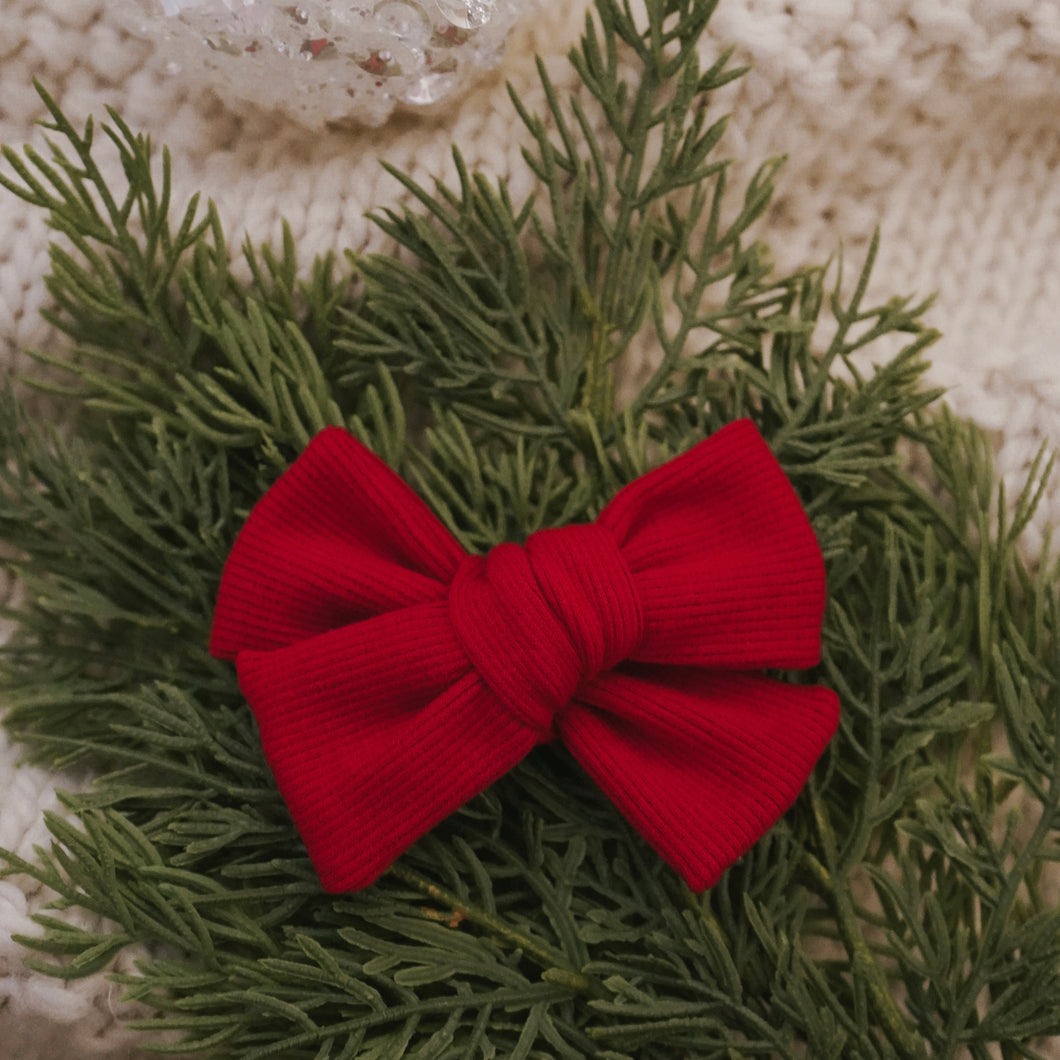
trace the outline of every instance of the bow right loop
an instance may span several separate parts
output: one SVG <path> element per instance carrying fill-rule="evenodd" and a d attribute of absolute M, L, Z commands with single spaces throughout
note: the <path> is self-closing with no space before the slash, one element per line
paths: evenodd
<path fill-rule="evenodd" d="M 732 670 L 782 669 L 811 667 L 820 660 L 822 620 L 827 599 L 823 557 L 812 526 L 793 487 L 757 429 L 747 420 L 732 423 L 686 452 L 623 488 L 602 511 L 596 524 L 611 531 L 632 574 L 644 613 L 645 634 L 634 658 L 639 661 Z"/>

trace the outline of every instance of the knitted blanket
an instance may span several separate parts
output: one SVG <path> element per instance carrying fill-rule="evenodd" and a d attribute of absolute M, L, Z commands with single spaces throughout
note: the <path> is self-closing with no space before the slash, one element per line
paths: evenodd
<path fill-rule="evenodd" d="M 722 0 L 703 48 L 713 54 L 730 42 L 755 69 L 723 92 L 718 107 L 732 112 L 727 153 L 741 160 L 735 183 L 756 163 L 782 152 L 791 156 L 778 196 L 761 229 L 782 269 L 827 259 L 842 241 L 845 259 L 857 268 L 876 225 L 884 237 L 871 289 L 877 295 L 938 292 L 929 320 L 945 333 L 933 351 L 932 381 L 946 385 L 952 406 L 995 432 L 998 470 L 1016 488 L 1042 439 L 1060 439 L 1060 5 L 1026 0 Z M 75 121 L 114 104 L 134 128 L 144 128 L 173 151 L 176 202 L 201 189 L 214 199 L 234 245 L 244 233 L 256 242 L 278 239 L 281 217 L 289 220 L 304 262 L 331 248 L 384 249 L 384 237 L 364 219 L 365 211 L 399 200 L 400 188 L 378 165 L 382 157 L 425 183 L 455 176 L 449 146 L 458 143 L 470 167 L 510 178 L 516 200 L 527 190 L 518 134 L 503 85 L 509 79 L 532 109 L 542 107 L 532 57 L 540 53 L 561 90 L 573 83 L 563 56 L 581 28 L 589 0 L 541 1 L 513 32 L 505 60 L 468 94 L 427 115 L 399 116 L 381 129 L 336 132 L 302 129 L 279 116 L 228 102 L 194 81 L 175 79 L 153 46 L 129 34 L 103 0 L 5 0 L 0 6 L 0 142 L 14 146 L 43 139 L 32 124 L 43 112 L 30 80 L 38 77 Z M 46 898 L 15 879 L 0 883 L 0 1057 L 134 1057 L 134 1038 L 120 1026 L 115 990 L 100 976 L 68 984 L 27 972 L 11 935 L 36 930 L 27 917 Z M 41 320 L 48 234 L 42 214 L 0 194 L 0 358 L 24 367 L 24 348 L 58 348 L 59 339 Z M 54 789 L 82 781 L 19 765 L 19 752 L 0 734 L 0 844 L 26 855 L 47 839 L 42 813 L 58 807 Z M 1027 535 L 1033 551 L 1047 526 L 1060 524 L 1060 489 L 1056 483 Z"/>

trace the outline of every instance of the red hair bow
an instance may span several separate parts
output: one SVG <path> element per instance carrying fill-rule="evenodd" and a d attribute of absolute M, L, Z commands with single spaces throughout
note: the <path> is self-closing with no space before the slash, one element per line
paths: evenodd
<path fill-rule="evenodd" d="M 814 533 L 792 487 L 752 423 L 740 420 L 621 490 L 594 523 L 538 531 L 524 545 L 500 544 L 484 556 L 467 554 L 421 499 L 376 456 L 340 428 L 325 429 L 254 507 L 226 562 L 212 632 L 211 653 L 236 661 L 240 685 L 257 718 L 265 754 L 324 887 L 332 892 L 366 887 L 422 834 L 512 768 L 535 746 L 558 737 L 635 827 L 696 891 L 709 886 L 789 808 L 838 724 L 838 697 L 826 688 L 789 685 L 749 671 L 764 668 L 803 668 L 818 663 L 825 590 L 823 561 Z"/>

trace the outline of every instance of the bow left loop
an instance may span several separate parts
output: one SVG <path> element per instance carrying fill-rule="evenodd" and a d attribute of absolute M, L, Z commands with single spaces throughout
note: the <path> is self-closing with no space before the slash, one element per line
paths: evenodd
<path fill-rule="evenodd" d="M 225 564 L 212 627 L 210 650 L 215 657 L 234 659 L 240 651 L 273 649 L 401 607 L 445 598 L 451 579 L 466 553 L 419 496 L 382 461 L 343 429 L 327 428 L 314 437 L 305 451 L 255 505 Z"/>

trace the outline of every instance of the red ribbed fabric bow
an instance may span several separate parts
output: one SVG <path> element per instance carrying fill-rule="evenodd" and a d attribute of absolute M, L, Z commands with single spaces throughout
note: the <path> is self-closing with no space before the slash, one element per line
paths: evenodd
<path fill-rule="evenodd" d="M 747 670 L 808 667 L 818 662 L 825 593 L 823 562 L 814 534 L 790 484 L 752 423 L 740 420 L 620 491 L 593 524 L 538 531 L 523 546 L 502 543 L 484 556 L 468 555 L 419 497 L 369 450 L 339 428 L 325 429 L 254 507 L 225 564 L 210 651 L 236 661 L 240 684 L 257 718 L 265 754 L 324 887 L 332 892 L 368 886 L 416 839 L 519 762 L 536 745 L 558 737 L 633 825 L 696 891 L 709 886 L 789 808 L 838 724 L 838 698 L 826 688 L 791 686 Z"/>

